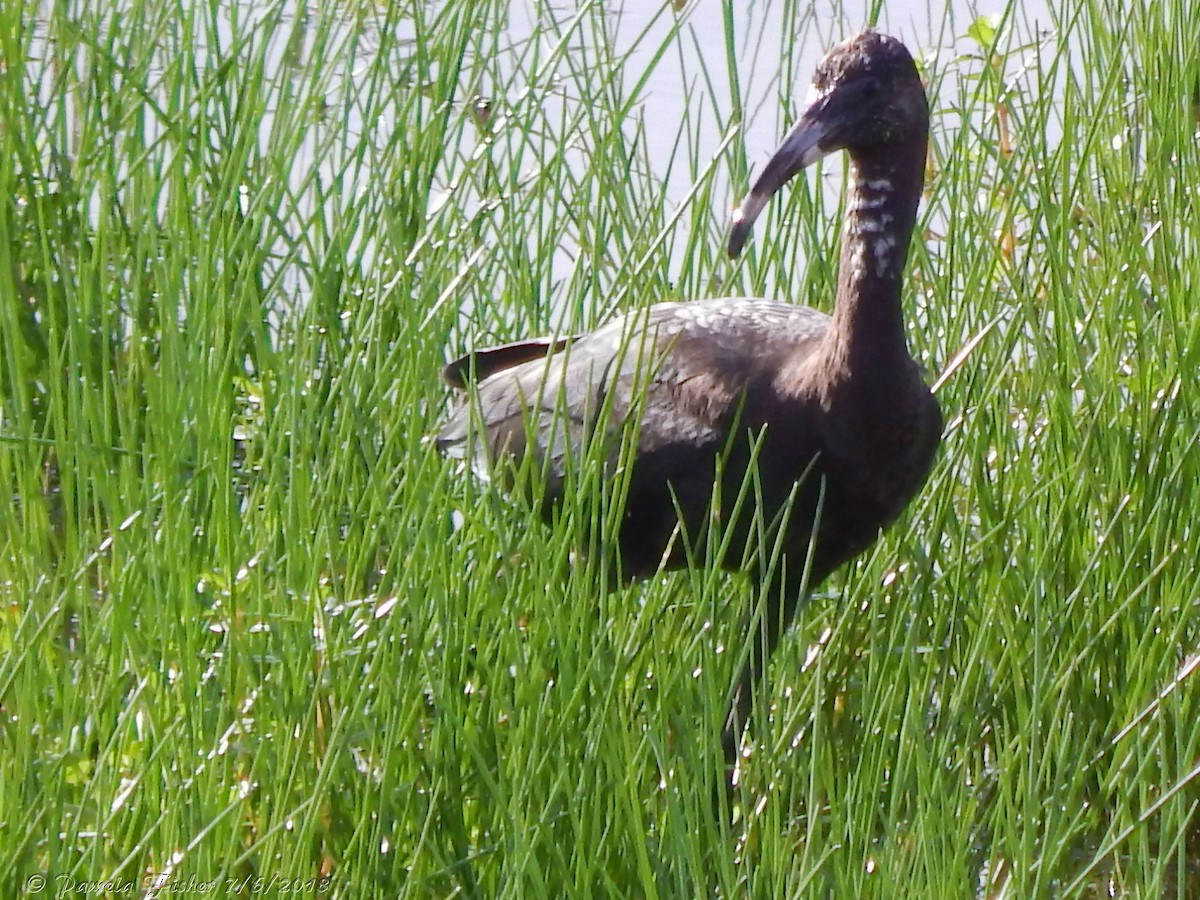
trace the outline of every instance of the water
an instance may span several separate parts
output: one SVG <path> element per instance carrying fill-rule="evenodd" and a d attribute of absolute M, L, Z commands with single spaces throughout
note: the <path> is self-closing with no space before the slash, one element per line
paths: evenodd
<path fill-rule="evenodd" d="M 520 127 L 554 133 L 581 185 L 563 202 L 587 204 L 592 179 L 589 160 L 566 126 L 579 111 L 580 77 L 607 60 L 619 60 L 622 82 L 616 89 L 633 104 L 621 127 L 625 144 L 645 147 L 637 156 L 649 173 L 639 172 L 638 184 L 655 186 L 644 202 L 661 205 L 669 217 L 687 205 L 699 178 L 708 179 L 711 213 L 709 242 L 716 246 L 742 191 L 801 112 L 811 74 L 828 49 L 867 24 L 867 5 L 816 0 L 812 3 L 772 2 L 725 3 L 706 0 L 683 5 L 610 2 L 583 6 L 526 2 L 515 4 L 487 47 L 494 56 L 487 76 L 464 91 L 464 99 L 479 97 L 498 117 L 497 131 L 502 132 L 506 113 L 522 117 Z M 983 47 L 967 34 L 983 16 L 1006 25 L 1000 50 L 1011 73 L 1021 68 L 1021 54 L 1007 54 L 1008 47 L 1028 45 L 1053 28 L 1053 17 L 1044 0 L 1031 0 L 1011 6 L 949 0 L 944 5 L 901 0 L 885 3 L 876 27 L 902 39 L 926 69 L 934 110 L 935 141 L 948 141 L 962 125 L 958 92 L 965 88 L 964 74 L 982 68 Z M 648 296 L 628 297 L 613 289 L 601 272 L 584 309 L 572 309 L 565 297 L 582 294 L 568 285 L 578 274 L 579 245 L 587 246 L 594 235 L 583 233 L 531 237 L 530 257 L 543 255 L 547 239 L 555 242 L 552 272 L 544 289 L 547 306 L 532 325 L 517 319 L 495 328 L 507 315 L 486 295 L 487 311 L 474 323 L 472 292 L 457 296 L 467 345 L 547 327 L 543 315 L 559 330 L 586 329 L 633 302 L 668 298 L 650 286 Z M 576 61 L 564 65 L 562 98 L 548 99 L 533 113 L 519 101 L 528 84 L 531 43 L 545 56 L 568 34 Z M 686 241 L 668 242 L 671 271 L 681 298 L 724 293 L 722 268 L 699 274 L 689 268 Z M 844 182 L 844 159 L 839 153 L 806 177 L 819 188 L 819 209 L 836 211 Z M 516 170 L 539 162 L 536 153 L 507 157 L 501 149 L 477 147 L 499 166 Z M 774 283 L 770 274 L 760 288 L 764 296 L 795 297 L 800 285 Z M 609 241 L 609 259 L 592 264 L 636 265 L 619 241 Z M 936 210 L 930 222 L 937 233 L 948 231 Z M 572 28 L 575 16 L 587 16 L 585 27 Z M 975 103 L 980 115 L 990 114 L 988 106 Z"/>
<path fill-rule="evenodd" d="M 698 166 L 714 165 L 714 195 L 733 207 L 738 189 L 726 150 L 731 141 L 753 170 L 762 166 L 798 112 L 802 88 L 827 48 L 866 25 L 870 4 L 817 0 L 807 5 L 779 0 L 697 0 L 691 3 L 606 2 L 580 5 L 526 1 L 514 3 L 492 33 L 482 36 L 475 53 L 489 55 L 480 83 L 459 85 L 460 101 L 503 112 L 531 77 L 528 54 L 533 44 L 553 45 L 576 15 L 589 16 L 585 26 L 570 33 L 582 59 L 620 59 L 623 82 L 616 88 L 633 103 L 625 131 L 637 130 L 646 147 L 645 160 L 667 210 L 685 203 Z M 312 173 L 318 170 L 325 185 L 340 180 L 338 202 L 379 191 L 369 160 L 350 169 L 344 160 L 355 152 L 351 144 L 403 126 L 386 108 L 375 109 L 372 121 L 362 121 L 356 102 L 341 106 L 342 98 L 354 95 L 356 74 L 365 69 L 378 45 L 367 26 L 365 40 L 351 38 L 353 23 L 347 19 L 325 38 L 326 57 L 314 52 L 307 11 L 271 3 L 241 2 L 219 8 L 211 21 L 223 53 L 259 23 L 271 18 L 279 23 L 265 47 L 266 73 L 294 84 L 301 97 L 315 76 L 323 83 L 316 89 L 343 118 L 335 130 L 316 120 L 285 169 L 295 204 L 283 226 L 294 234 L 303 231 L 312 217 L 336 218 L 330 199 L 313 196 Z M 885 1 L 877 26 L 899 37 L 936 71 L 936 58 L 980 49 L 964 36 L 979 17 L 1007 15 L 1021 43 L 1053 24 L 1046 0 L 1028 0 L 1012 5 L 951 0 L 941 5 L 912 0 Z M 104 14 L 84 4 L 45 9 L 32 55 L 46 70 L 33 76 L 43 100 L 51 105 L 55 68 L 65 64 L 48 44 L 52 14 L 87 23 Z M 579 110 L 568 89 L 539 112 L 552 132 Z M 308 288 L 301 273 L 286 270 L 280 273 L 281 307 L 305 303 Z M 417 40 L 411 21 L 400 16 L 379 27 L 395 29 L 387 54 Z M 267 106 L 258 131 L 263 149 L 270 147 L 277 109 Z M 555 264 L 564 277 L 573 256 L 570 236 L 553 236 L 561 243 Z M 833 199 L 842 184 L 837 162 L 828 167 L 824 190 Z M 935 105 L 952 109 L 956 85 L 938 84 Z M 571 169 L 585 178 L 587 162 L 579 149 L 566 152 Z M 160 137 L 165 127 L 152 115 L 145 122 L 147 144 Z M 205 33 L 201 29 L 192 48 L 198 65 L 206 65 Z M 351 248 L 368 268 L 377 261 L 374 246 Z M 64 99 L 64 119 L 74 119 L 72 100 Z M 448 165 L 439 185 L 446 188 L 453 179 Z M 935 126 L 953 126 L 952 113 L 935 122 Z M 64 155 L 74 155 L 68 127 Z M 288 247 L 281 240 L 276 258 L 286 258 Z M 162 47 L 164 65 L 172 62 L 170 47 Z M 396 78 L 403 78 L 403 62 L 396 62 Z M 357 58 L 339 51 L 352 45 Z M 482 127 L 476 140 L 487 139 Z"/>
<path fill-rule="evenodd" d="M 676 27 L 681 29 L 671 49 L 671 58 L 659 61 L 639 97 L 639 110 L 646 121 L 665 125 L 647 132 L 651 161 L 661 161 L 666 202 L 680 203 L 689 185 L 682 172 L 666 170 L 675 150 L 675 127 L 686 109 L 717 111 L 696 117 L 699 144 L 714 154 L 722 139 L 721 122 L 730 119 L 735 105 L 727 90 L 727 48 L 731 45 L 745 113 L 741 131 L 751 165 L 762 165 L 800 109 L 783 105 L 781 95 L 803 98 L 806 91 L 793 89 L 806 81 L 829 48 L 867 25 L 870 3 L 843 3 L 817 0 L 798 12 L 800 4 L 769 1 L 731 3 L 728 23 L 724 3 L 700 0 L 675 13 L 669 3 L 607 3 L 614 53 L 627 57 L 626 71 L 636 76 L 653 64 L 653 55 Z M 1030 0 L 1014 4 L 950 0 L 942 6 L 922 0 L 893 0 L 885 2 L 876 27 L 903 40 L 921 61 L 980 50 L 965 34 L 980 17 L 1007 18 L 1022 42 L 1053 27 L 1053 20 L 1046 1 Z M 539 4 L 524 2 L 512 7 L 507 38 L 514 46 L 522 43 L 537 31 Z M 712 81 L 702 82 L 699 74 L 707 69 L 718 74 Z M 952 105 L 953 98 L 941 97 L 942 105 Z"/>

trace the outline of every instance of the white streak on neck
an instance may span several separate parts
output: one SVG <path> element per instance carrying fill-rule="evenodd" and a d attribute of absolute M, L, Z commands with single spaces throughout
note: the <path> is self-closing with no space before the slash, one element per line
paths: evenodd
<path fill-rule="evenodd" d="M 855 179 L 847 210 L 848 214 L 845 229 L 845 238 L 852 242 L 847 259 L 850 279 L 859 284 L 868 277 L 885 278 L 891 271 L 895 263 L 896 240 L 890 229 L 895 220 L 895 215 L 885 209 L 891 203 L 894 186 L 890 177 L 879 176 L 868 178 Z"/>
<path fill-rule="evenodd" d="M 850 207 L 851 212 L 861 212 L 879 209 L 887 203 L 889 198 L 886 194 L 878 193 L 872 194 L 859 190 L 853 196 Z"/>
<path fill-rule="evenodd" d="M 871 242 L 875 263 L 875 273 L 877 277 L 882 278 L 887 274 L 891 266 L 892 254 L 896 247 L 895 239 L 888 233 L 877 237 Z"/>

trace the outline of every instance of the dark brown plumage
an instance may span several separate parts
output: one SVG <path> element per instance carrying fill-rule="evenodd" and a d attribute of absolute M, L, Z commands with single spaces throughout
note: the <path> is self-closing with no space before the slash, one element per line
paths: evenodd
<path fill-rule="evenodd" d="M 493 471 L 497 463 L 534 453 L 544 475 L 547 515 L 561 498 L 568 462 L 592 435 L 613 436 L 609 459 L 616 463 L 621 429 L 636 428 L 636 449 L 616 550 L 623 578 L 636 579 L 699 560 L 746 572 L 768 588 L 766 610 L 731 698 L 723 739 L 727 762 L 734 763 L 753 688 L 806 590 L 868 547 L 914 496 L 928 476 L 942 428 L 939 410 L 906 346 L 900 299 L 902 278 L 923 183 L 929 117 L 926 97 L 912 58 L 897 40 L 869 30 L 836 47 L 820 64 L 813 81 L 817 97 L 767 165 L 734 218 L 728 252 L 736 257 L 769 197 L 806 166 L 831 151 L 848 151 L 851 182 L 833 315 L 769 300 L 738 298 L 659 304 L 626 315 L 587 335 L 522 342 L 470 354 L 446 367 L 445 380 L 461 389 L 474 374 L 478 400 L 454 411 L 437 439 L 443 450 Z M 785 514 L 780 565 L 767 577 L 753 552 L 757 522 L 776 523 Z M 720 519 L 735 537 L 724 559 L 704 560 L 717 471 L 722 471 Z M 734 521 L 729 513 L 751 467 L 756 443 L 758 509 L 749 501 Z"/>

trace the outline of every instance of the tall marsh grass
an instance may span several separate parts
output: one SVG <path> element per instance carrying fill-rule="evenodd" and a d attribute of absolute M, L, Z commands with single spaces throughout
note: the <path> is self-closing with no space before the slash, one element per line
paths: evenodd
<path fill-rule="evenodd" d="M 800 3 L 771 7 L 785 41 L 727 6 L 669 5 L 621 21 L 616 5 L 467 4 L 6 3 L 0 17 L 0 557 L 0 862 L 9 895 L 121 885 L 296 890 L 338 896 L 1198 896 L 1200 707 L 1197 695 L 1200 510 L 1199 20 L 1188 1 L 1063 0 L 1040 19 L 1017 3 L 993 21 L 933 12 L 924 39 L 897 13 L 880 21 L 921 54 L 935 111 L 929 185 L 906 292 L 913 348 L 936 378 L 949 425 L 932 480 L 902 522 L 815 597 L 775 661 L 734 828 L 715 821 L 708 800 L 721 766 L 717 732 L 749 589 L 722 573 L 695 571 L 604 594 L 595 567 L 569 565 L 582 522 L 544 529 L 439 456 L 426 441 L 447 406 L 438 368 L 467 345 L 590 325 L 653 300 L 762 292 L 827 307 L 835 275 L 839 174 L 834 164 L 776 201 L 744 264 L 721 257 L 729 209 L 805 91 L 811 62 L 801 54 L 864 24 L 856 6 L 819 22 Z M 682 86 L 676 117 L 647 116 L 643 103 L 666 78 Z M 747 144 L 745 126 L 766 120 L 766 138 Z"/>

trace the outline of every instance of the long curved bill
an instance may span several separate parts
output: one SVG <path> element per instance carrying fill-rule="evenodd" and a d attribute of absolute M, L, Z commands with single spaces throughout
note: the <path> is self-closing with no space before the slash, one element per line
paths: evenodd
<path fill-rule="evenodd" d="M 810 107 L 788 134 L 782 144 L 768 162 L 741 205 L 735 210 L 727 247 L 729 257 L 737 257 L 744 245 L 755 221 L 771 197 L 795 175 L 824 156 L 833 149 L 826 140 L 830 135 L 831 128 L 822 115 L 828 106 L 819 101 Z"/>

